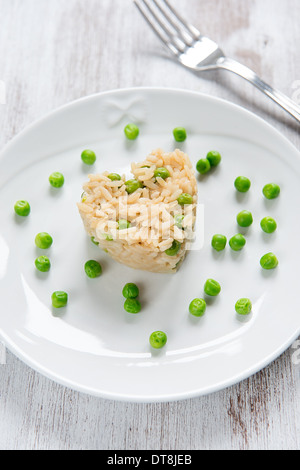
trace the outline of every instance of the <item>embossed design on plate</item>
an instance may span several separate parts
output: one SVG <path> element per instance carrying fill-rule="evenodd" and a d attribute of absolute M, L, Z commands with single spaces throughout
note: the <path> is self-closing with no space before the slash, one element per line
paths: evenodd
<path fill-rule="evenodd" d="M 137 124 L 139 124 L 146 121 L 147 116 L 147 112 L 146 99 L 139 97 L 135 97 L 133 100 L 132 97 L 122 97 L 122 99 L 118 99 L 118 101 L 110 100 L 105 102 L 104 107 L 105 114 L 105 118 L 109 127 L 113 127 L 119 124 L 123 121 L 127 123 L 131 122 Z"/>

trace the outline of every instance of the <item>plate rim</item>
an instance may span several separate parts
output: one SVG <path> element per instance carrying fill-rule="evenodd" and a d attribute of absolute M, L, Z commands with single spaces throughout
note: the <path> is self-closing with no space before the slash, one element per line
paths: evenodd
<path fill-rule="evenodd" d="M 27 355 L 20 352 L 18 347 L 12 346 L 8 348 L 15 356 L 34 371 L 58 384 L 68 388 L 74 391 L 99 398 L 121 402 L 146 404 L 151 403 L 163 403 L 188 400 L 217 393 L 239 384 L 243 381 L 248 379 L 260 372 L 270 365 L 276 360 L 280 358 L 299 336 L 300 332 L 300 327 L 296 334 L 291 336 L 287 341 L 272 354 L 267 357 L 257 365 L 257 364 L 247 369 L 241 374 L 237 374 L 229 379 L 221 381 L 215 385 L 197 390 L 181 393 L 155 395 L 144 396 L 131 394 L 129 395 L 122 393 L 114 393 L 92 389 L 66 379 L 51 371 L 46 368 L 42 368 L 38 363 Z M 6 346 L 5 339 L 3 344 Z"/>
<path fill-rule="evenodd" d="M 41 124 L 52 117 L 56 114 L 63 112 L 69 108 L 99 97 L 132 92 L 146 91 L 182 93 L 185 94 L 193 95 L 221 103 L 226 106 L 235 108 L 254 120 L 259 120 L 261 124 L 267 127 L 271 131 L 275 132 L 279 138 L 284 139 L 286 144 L 290 146 L 298 155 L 300 159 L 300 152 L 294 144 L 290 140 L 271 124 L 266 121 L 263 117 L 257 115 L 252 111 L 239 104 L 234 103 L 229 100 L 205 93 L 192 90 L 174 87 L 141 86 L 142 87 L 127 87 L 114 89 L 93 93 L 76 99 L 61 105 L 44 114 L 40 118 L 36 118 L 22 129 L 9 140 L 6 143 L 0 151 L 0 161 L 2 157 L 2 154 L 9 150 L 10 146 L 14 144 L 26 134 L 32 130 L 36 126 Z"/>
<path fill-rule="evenodd" d="M 151 403 L 179 401 L 198 397 L 214 393 L 235 385 L 261 371 L 284 353 L 300 335 L 300 324 L 297 331 L 292 335 L 272 353 L 260 361 L 239 374 L 217 383 L 217 384 L 196 390 L 165 395 L 160 394 L 145 396 L 130 394 L 106 392 L 102 390 L 92 390 L 91 388 L 62 377 L 46 367 L 42 367 L 37 361 L 26 353 L 22 352 L 21 348 L 8 338 L 6 334 L 0 329 L 0 339 L 8 349 L 18 358 L 28 366 L 37 372 L 51 380 L 64 386 L 79 392 L 106 399 L 119 401 L 141 403 Z M 290 140 L 272 125 L 260 116 L 240 105 L 219 97 L 205 93 L 181 88 L 176 88 L 148 86 L 132 87 L 114 89 L 90 94 L 64 104 L 52 110 L 23 128 L 4 145 L 0 152 L 0 164 L 5 153 L 28 133 L 34 131 L 34 128 L 68 109 L 97 98 L 125 93 L 147 92 L 166 93 L 175 93 L 193 95 L 206 100 L 213 101 L 229 108 L 234 109 L 269 129 L 272 132 L 294 151 L 300 161 L 300 152 Z"/>

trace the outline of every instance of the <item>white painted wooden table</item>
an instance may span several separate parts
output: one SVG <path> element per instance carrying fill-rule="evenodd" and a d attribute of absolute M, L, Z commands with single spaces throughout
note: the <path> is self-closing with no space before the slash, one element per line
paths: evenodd
<path fill-rule="evenodd" d="M 86 449 L 140 449 L 163 450 L 222 449 L 300 449 L 300 363 L 300 352 L 292 348 L 267 368 L 244 382 L 213 395 L 180 402 L 159 404 L 132 404 L 109 401 L 85 395 L 68 389 L 51 381 L 32 370 L 7 351 L 5 365 L 0 365 L 0 449 Z M 1 148 L 24 127 L 61 105 L 86 95 L 110 89 L 137 86 L 153 86 L 176 87 L 199 91 L 230 100 L 256 112 L 284 134 L 299 148 L 300 144 L 300 128 L 284 112 L 247 83 L 225 72 L 208 74 L 198 77 L 167 59 L 159 42 L 143 21 L 131 0 L 0 0 L 1 23 L 0 34 L 0 80 L 6 84 L 6 104 L 0 104 L 0 144 Z M 253 68 L 268 82 L 300 102 L 299 20 L 300 4 L 297 0 L 172 0 L 173 4 L 201 30 L 222 44 L 227 53 Z"/>

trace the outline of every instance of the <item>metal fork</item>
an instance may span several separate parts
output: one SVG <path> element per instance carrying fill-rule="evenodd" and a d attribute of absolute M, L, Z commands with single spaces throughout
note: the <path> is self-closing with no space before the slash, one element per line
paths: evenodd
<path fill-rule="evenodd" d="M 198 29 L 184 20 L 169 3 L 168 0 L 134 0 L 134 2 L 142 14 L 159 38 L 177 60 L 184 66 L 192 70 L 201 72 L 216 69 L 223 69 L 234 73 L 245 79 L 256 87 L 279 105 L 300 123 L 300 106 L 286 96 L 281 91 L 276 90 L 260 79 L 256 73 L 249 68 L 230 58 L 226 57 L 219 45 L 210 39 L 202 35 Z"/>

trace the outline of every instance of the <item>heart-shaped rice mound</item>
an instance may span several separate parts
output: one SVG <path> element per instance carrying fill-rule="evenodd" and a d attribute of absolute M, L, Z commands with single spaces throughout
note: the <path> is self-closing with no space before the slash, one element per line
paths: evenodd
<path fill-rule="evenodd" d="M 115 260 L 132 268 L 154 272 L 167 273 L 172 273 L 176 272 L 192 242 L 196 216 L 197 194 L 197 184 L 194 171 L 189 158 L 184 152 L 177 150 L 167 153 L 159 149 L 152 152 L 142 163 L 133 163 L 130 168 L 138 188 L 131 193 L 124 174 L 119 180 L 112 180 L 109 172 L 89 176 L 89 181 L 83 185 L 84 192 L 78 208 L 88 235 Z M 166 169 L 167 178 L 158 176 L 156 170 L 161 168 Z M 189 203 L 184 205 L 181 199 L 184 194 L 189 196 Z"/>

